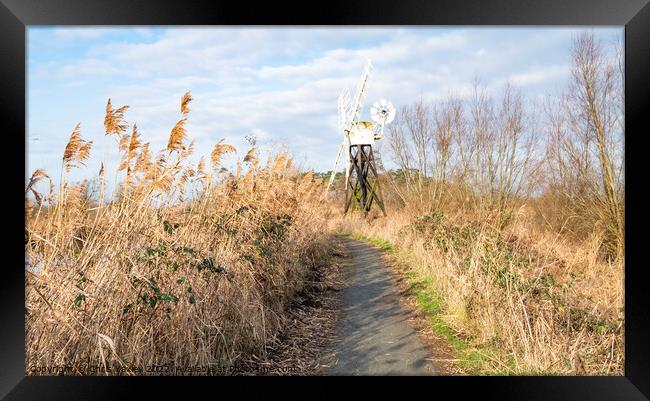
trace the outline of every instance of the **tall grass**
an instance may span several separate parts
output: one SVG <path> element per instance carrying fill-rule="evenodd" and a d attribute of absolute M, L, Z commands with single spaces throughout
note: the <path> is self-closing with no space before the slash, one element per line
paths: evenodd
<path fill-rule="evenodd" d="M 106 195 L 106 173 L 103 162 L 99 175 L 99 199 L 88 198 L 88 182 L 68 183 L 65 173 L 81 166 L 91 151 L 92 142 L 83 140 L 78 125 L 73 132 L 62 159 L 63 171 L 59 192 L 52 186 L 42 194 L 35 188 L 50 179 L 44 170 L 35 170 L 26 189 L 26 256 L 31 264 L 26 273 L 26 362 L 29 375 L 31 366 L 70 366 L 69 374 L 146 374 L 145 366 L 211 366 L 226 371 L 247 355 L 264 355 L 265 346 L 284 325 L 284 307 L 302 287 L 316 261 L 326 258 L 327 234 L 320 229 L 325 217 L 317 205 L 321 186 L 311 175 L 297 172 L 286 154 L 279 154 L 260 164 L 255 148 L 250 149 L 234 173 L 221 167 L 222 158 L 236 149 L 220 141 L 211 152 L 209 167 L 202 158 L 196 166 L 188 161 L 194 147 L 185 129 L 191 98 L 188 92 L 181 101 L 181 118 L 172 129 L 167 146 L 154 157 L 134 124 L 130 133 L 123 116 L 128 106 L 115 109 L 108 100 L 105 123 L 106 136 L 116 138 L 121 160 L 116 176 L 117 190 L 115 196 Z M 98 372 L 89 370 L 91 366 L 106 368 Z"/>
<path fill-rule="evenodd" d="M 483 363 L 467 363 L 474 369 L 470 373 L 495 374 L 580 374 L 598 375 L 623 374 L 624 345 L 623 338 L 623 274 L 622 261 L 603 260 L 598 254 L 602 238 L 594 237 L 578 245 L 550 233 L 537 230 L 529 213 L 521 210 L 506 230 L 498 230 L 498 220 L 473 219 L 466 214 L 446 209 L 429 214 L 415 213 L 411 210 L 395 211 L 386 219 L 366 220 L 345 218 L 332 223 L 339 232 L 349 232 L 386 240 L 406 258 L 409 267 L 416 277 L 430 284 L 429 295 L 440 299 L 441 309 L 439 318 L 473 349 L 484 355 Z"/>

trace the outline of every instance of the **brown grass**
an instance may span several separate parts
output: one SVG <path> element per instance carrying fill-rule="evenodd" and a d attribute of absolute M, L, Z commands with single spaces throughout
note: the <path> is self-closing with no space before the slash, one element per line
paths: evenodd
<path fill-rule="evenodd" d="M 151 374 L 144 369 L 151 364 L 182 367 L 198 365 L 209 366 L 222 373 L 254 354 L 264 358 L 265 347 L 286 324 L 285 307 L 302 288 L 313 264 L 327 260 L 327 235 L 321 229 L 324 219 L 317 206 L 320 183 L 290 167 L 286 155 L 275 156 L 269 166 L 251 163 L 246 174 L 223 174 L 218 177 L 206 177 L 204 165 L 193 166 L 187 161 L 193 147 L 186 144 L 185 123 L 191 98 L 188 93 L 182 100 L 182 118 L 170 134 L 169 145 L 154 158 L 146 145 L 141 143 L 136 126 L 127 136 L 123 113 L 127 106 L 114 110 L 108 101 L 105 124 L 107 134 L 118 135 L 122 160 L 119 170 L 126 170 L 117 198 L 105 203 L 87 198 L 87 183 L 63 185 L 59 199 L 66 199 L 65 205 L 56 201 L 52 188 L 44 203 L 34 185 L 48 178 L 44 170 L 34 171 L 26 190 L 37 195 L 38 204 L 26 210 L 26 254 L 32 265 L 26 277 L 26 366 L 36 366 L 71 366 L 70 374 Z M 87 158 L 91 143 L 82 140 L 77 126 L 66 149 L 65 161 L 72 167 Z M 219 142 L 211 159 L 233 151 L 234 147 Z M 189 189 L 193 196 L 183 201 L 181 195 Z M 104 368 L 100 371 L 90 370 L 91 366 Z M 99 178 L 105 175 L 103 163 Z"/>
<path fill-rule="evenodd" d="M 531 222 L 533 217 L 523 209 L 509 227 L 502 231 L 485 219 L 475 220 L 449 209 L 429 215 L 396 210 L 386 219 L 342 219 L 330 222 L 338 231 L 358 233 L 366 237 L 385 239 L 396 247 L 420 280 L 431 280 L 431 295 L 442 299 L 441 319 L 471 348 L 491 350 L 489 360 L 474 368 L 475 373 L 528 374 L 623 375 L 624 346 L 623 337 L 623 261 L 604 260 L 599 253 L 602 237 L 595 235 L 588 240 L 577 244 L 547 231 L 539 231 Z"/>

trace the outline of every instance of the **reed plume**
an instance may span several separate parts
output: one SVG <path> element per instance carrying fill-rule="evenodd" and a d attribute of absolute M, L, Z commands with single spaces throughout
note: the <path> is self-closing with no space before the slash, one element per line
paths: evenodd
<path fill-rule="evenodd" d="M 211 153 L 211 157 L 212 169 L 216 170 L 220 162 L 223 155 L 230 153 L 236 153 L 236 149 L 233 145 L 223 143 L 223 139 L 216 144 Z"/>
<path fill-rule="evenodd" d="M 259 160 L 256 154 L 256 147 L 252 147 L 247 153 L 242 161 L 250 163 L 253 168 L 256 168 L 259 162 Z"/>
<path fill-rule="evenodd" d="M 52 180 L 47 174 L 45 170 L 41 168 L 35 170 L 29 180 L 26 188 L 25 193 L 26 194 L 31 191 L 35 199 L 37 204 L 39 207 L 42 205 L 42 201 L 43 197 L 34 187 L 34 185 L 43 180 L 48 180 L 50 184 L 50 189 L 53 185 Z"/>
<path fill-rule="evenodd" d="M 105 130 L 105 135 L 111 135 L 116 134 L 118 135 L 127 130 L 128 125 L 124 122 L 124 112 L 129 108 L 128 104 L 117 109 L 113 109 L 110 98 L 107 100 L 106 111 L 104 122 Z"/>
<path fill-rule="evenodd" d="M 271 170 L 271 174 L 280 173 L 286 169 L 287 160 L 287 156 L 285 154 L 281 154 L 277 156 L 273 162 Z"/>
<path fill-rule="evenodd" d="M 66 146 L 63 157 L 63 165 L 66 172 L 68 172 L 77 165 L 85 165 L 84 162 L 89 156 L 91 147 L 93 142 L 91 141 L 85 141 L 81 138 L 80 129 L 80 125 L 79 123 L 75 126 L 68 143 Z"/>
<path fill-rule="evenodd" d="M 193 99 L 189 91 L 183 95 L 181 103 L 181 113 L 182 115 L 186 115 L 188 114 L 190 110 L 188 106 L 189 104 Z"/>
<path fill-rule="evenodd" d="M 151 164 L 151 152 L 149 149 L 149 142 L 142 144 L 140 150 L 136 158 L 136 161 L 134 167 L 134 171 L 138 172 L 139 171 L 144 171 L 148 169 Z"/>
<path fill-rule="evenodd" d="M 40 168 L 36 170 L 35 170 L 28 182 L 25 192 L 27 194 L 28 191 L 32 190 L 33 186 L 39 182 L 45 179 L 51 180 L 50 179 L 45 170 L 41 168 Z"/>
<path fill-rule="evenodd" d="M 167 150 L 171 152 L 172 151 L 182 149 L 184 140 L 187 134 L 185 127 L 186 120 L 188 119 L 184 118 L 179 120 L 173 128 L 170 135 L 167 147 Z"/>
<path fill-rule="evenodd" d="M 118 171 L 127 170 L 127 176 L 131 171 L 131 161 L 138 156 L 137 151 L 142 146 L 136 124 L 134 124 L 132 134 L 130 135 L 125 135 L 120 138 L 119 145 L 120 151 L 122 154 L 120 165 L 118 167 Z"/>

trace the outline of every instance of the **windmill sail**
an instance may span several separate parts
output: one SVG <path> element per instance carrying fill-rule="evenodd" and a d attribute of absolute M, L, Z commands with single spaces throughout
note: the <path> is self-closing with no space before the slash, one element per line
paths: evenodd
<path fill-rule="evenodd" d="M 326 194 L 327 194 L 334 180 L 338 166 L 339 162 L 344 150 L 345 146 L 345 142 L 344 140 L 339 147 L 339 151 L 338 151 L 335 163 L 331 174 L 329 180 L 325 193 Z"/>
<path fill-rule="evenodd" d="M 345 127 L 345 131 L 349 131 L 353 122 L 357 121 L 360 117 L 361 112 L 366 95 L 367 91 L 367 83 L 370 72 L 372 68 L 371 60 L 368 60 L 365 68 L 357 88 L 357 92 L 352 105 L 351 111 L 351 115 L 346 122 Z"/>
<path fill-rule="evenodd" d="M 358 121 L 360 117 L 367 90 L 367 83 L 372 66 L 371 62 L 369 58 L 361 76 L 354 99 L 351 99 L 347 88 L 343 90 L 338 99 L 338 121 L 339 129 L 343 131 L 344 136 L 342 144 L 340 145 L 338 154 L 324 194 L 327 194 L 334 180 L 340 159 L 346 144 L 349 144 L 349 133 L 354 122 Z M 347 168 L 346 170 L 346 184 L 348 179 Z"/>
<path fill-rule="evenodd" d="M 338 128 L 340 132 L 344 132 L 347 122 L 351 117 L 351 106 L 352 100 L 347 87 L 346 86 L 339 96 L 338 101 Z"/>

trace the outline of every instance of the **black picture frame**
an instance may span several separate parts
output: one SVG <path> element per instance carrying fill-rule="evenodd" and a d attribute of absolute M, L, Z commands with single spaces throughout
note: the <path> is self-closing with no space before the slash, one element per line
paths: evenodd
<path fill-rule="evenodd" d="M 25 90 L 26 28 L 35 25 L 385 25 L 608 25 L 625 26 L 625 57 L 626 135 L 625 158 L 626 192 L 625 212 L 626 230 L 625 281 L 625 377 L 431 377 L 418 380 L 430 394 L 453 394 L 460 397 L 475 393 L 484 399 L 566 400 L 641 400 L 650 398 L 650 299 L 645 292 L 646 247 L 644 234 L 650 225 L 650 197 L 644 187 L 648 170 L 646 162 L 650 142 L 646 115 L 650 112 L 650 6 L 647 0 L 542 0 L 534 1 L 493 0 L 487 1 L 451 0 L 425 2 L 421 0 L 325 1 L 282 5 L 276 2 L 253 3 L 237 1 L 209 1 L 115 0 L 104 2 L 97 0 L 0 0 L 0 114 L 2 118 L 5 166 L 25 166 L 26 143 L 25 134 L 26 95 Z M 24 273 L 21 269 L 24 257 L 19 242 L 24 223 L 24 181 L 17 172 L 6 176 L 0 195 L 0 210 L 4 211 L 2 221 L 8 235 L 3 242 L 0 315 L 0 396 L 10 399 L 104 399 L 133 398 L 134 391 L 146 389 L 149 399 L 158 394 L 169 395 L 173 389 L 214 390 L 225 396 L 221 385 L 236 379 L 238 395 L 260 393 L 270 383 L 287 383 L 288 378 L 265 378 L 264 387 L 240 385 L 249 378 L 163 377 L 132 378 L 122 377 L 25 377 L 24 324 Z M 341 392 L 340 387 L 323 386 L 319 388 Z M 306 381 L 327 379 L 298 378 Z"/>

